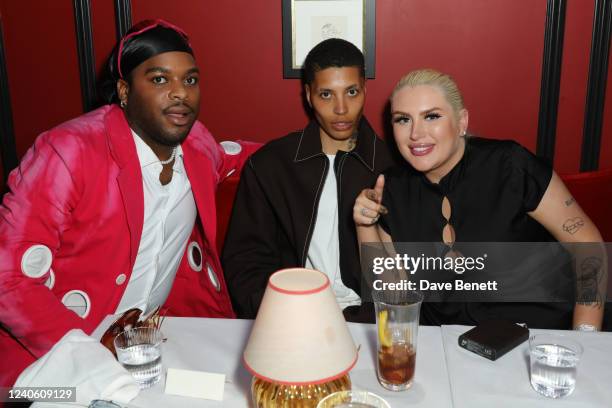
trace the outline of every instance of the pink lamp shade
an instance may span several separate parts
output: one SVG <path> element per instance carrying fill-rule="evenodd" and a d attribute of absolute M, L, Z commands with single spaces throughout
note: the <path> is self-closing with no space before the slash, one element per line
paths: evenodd
<path fill-rule="evenodd" d="M 246 348 L 243 357 L 245 366 L 255 377 L 271 382 L 290 385 L 319 384 L 331 381 L 346 375 L 355 364 L 358 356 L 357 350 L 326 275 L 318 271 L 300 268 L 293 268 L 277 271 L 270 278 Z"/>

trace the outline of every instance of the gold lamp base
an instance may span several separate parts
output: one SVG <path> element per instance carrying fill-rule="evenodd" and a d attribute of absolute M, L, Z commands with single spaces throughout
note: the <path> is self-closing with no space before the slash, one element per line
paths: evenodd
<path fill-rule="evenodd" d="M 285 385 L 266 381 L 253 376 L 251 389 L 252 393 L 253 405 L 256 408 L 316 408 L 319 401 L 329 394 L 339 391 L 347 391 L 351 389 L 351 383 L 349 375 L 348 374 L 335 380 L 320 384 L 298 385 Z"/>

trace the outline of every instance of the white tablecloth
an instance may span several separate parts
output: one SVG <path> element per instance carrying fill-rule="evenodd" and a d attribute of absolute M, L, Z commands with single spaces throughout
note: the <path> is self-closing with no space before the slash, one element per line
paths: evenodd
<path fill-rule="evenodd" d="M 142 391 L 138 397 L 130 403 L 130 407 L 248 407 L 250 400 L 250 389 L 251 377 L 241 363 L 242 353 L 249 336 L 252 320 L 240 320 L 188 318 L 166 318 L 161 329 L 168 340 L 163 346 L 163 363 L 165 367 L 213 372 L 226 374 L 224 401 L 218 402 L 163 394 L 164 386 L 163 380 L 151 389 Z M 371 391 L 383 397 L 394 407 L 450 407 L 452 403 L 442 342 L 440 327 L 420 327 L 419 332 L 415 380 L 410 390 L 403 392 L 392 392 L 384 390 L 377 382 L 375 371 L 375 350 L 376 334 L 375 325 L 357 324 L 348 324 L 356 344 L 361 346 L 358 362 L 350 373 L 354 389 L 363 389 Z M 108 318 L 93 335 L 99 337 L 110 322 Z"/>
<path fill-rule="evenodd" d="M 460 348 L 457 343 L 458 336 L 471 327 L 463 326 L 420 327 L 415 380 L 411 389 L 397 393 L 386 391 L 377 383 L 375 372 L 375 347 L 376 333 L 374 325 L 348 324 L 356 344 L 361 345 L 359 361 L 350 373 L 354 388 L 369 390 L 382 396 L 394 407 L 471 408 L 517 408 L 569 408 L 612 407 L 612 333 L 584 333 L 568 331 L 559 332 L 578 340 L 585 349 L 578 368 L 576 389 L 572 395 L 555 400 L 542 397 L 532 389 L 529 382 L 528 342 L 524 343 L 494 362 Z M 168 395 L 164 394 L 163 380 L 151 389 L 143 390 L 128 407 L 249 407 L 251 375 L 241 365 L 242 351 L 248 338 L 252 321 L 247 320 L 168 318 L 161 329 L 169 340 L 164 344 L 163 363 L 165 367 L 206 371 L 227 374 L 224 400 L 219 402 Z M 38 403 L 33 406 L 44 408 L 63 408 L 75 405 Z M 98 338 L 112 321 L 109 316 L 94 333 Z M 530 335 L 555 332 L 531 329 Z"/>
<path fill-rule="evenodd" d="M 612 333 L 584 333 L 569 331 L 558 331 L 577 340 L 584 346 L 584 353 L 578 367 L 577 385 L 573 395 L 555 400 L 540 396 L 530 387 L 529 376 L 528 341 L 522 344 L 496 361 L 491 361 L 460 348 L 457 343 L 458 336 L 471 327 L 463 326 L 420 327 L 415 380 L 410 390 L 396 393 L 384 390 L 377 382 L 375 372 L 375 349 L 376 333 L 374 325 L 349 324 L 349 328 L 357 345 L 361 346 L 358 363 L 350 373 L 354 388 L 369 390 L 386 398 L 392 407 L 473 408 L 490 408 L 519 407 L 523 408 L 612 407 Z M 129 407 L 249 407 L 251 377 L 241 364 L 241 356 L 253 322 L 248 320 L 167 318 L 162 329 L 168 339 L 164 346 L 163 358 L 165 367 L 206 371 L 227 374 L 224 401 L 219 402 L 165 395 L 163 381 L 151 389 L 142 391 Z M 109 317 L 94 334 L 99 337 L 110 321 Z M 555 331 L 531 329 L 530 335 Z"/>
<path fill-rule="evenodd" d="M 540 333 L 561 333 L 578 341 L 585 349 L 578 366 L 575 392 L 560 399 L 550 399 L 536 393 L 531 387 L 529 379 L 529 367 L 528 340 L 496 361 L 490 361 L 458 346 L 458 336 L 471 328 L 466 326 L 443 326 L 441 330 L 452 393 L 453 407 L 458 408 L 531 408 L 543 408 L 548 407 L 561 408 L 612 407 L 612 333 L 584 333 L 572 331 L 558 331 L 530 329 L 530 336 Z"/>

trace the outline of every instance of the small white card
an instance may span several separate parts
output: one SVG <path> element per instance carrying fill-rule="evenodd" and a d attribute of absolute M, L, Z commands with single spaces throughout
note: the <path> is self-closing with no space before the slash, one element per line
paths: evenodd
<path fill-rule="evenodd" d="M 223 398 L 225 379 L 225 375 L 198 371 L 186 370 L 169 368 L 167 371 L 165 393 L 174 395 L 213 400 L 222 402 Z"/>

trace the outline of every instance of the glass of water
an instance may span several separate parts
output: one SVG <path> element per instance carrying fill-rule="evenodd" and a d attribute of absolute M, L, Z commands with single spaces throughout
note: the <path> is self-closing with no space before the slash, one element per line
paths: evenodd
<path fill-rule="evenodd" d="M 161 344 L 163 340 L 163 335 L 159 329 L 150 327 L 142 327 L 126 330 L 115 337 L 114 343 L 118 361 L 127 369 L 137 382 L 141 389 L 150 387 L 160 380 L 162 371 Z"/>
<path fill-rule="evenodd" d="M 333 393 L 324 398 L 318 403 L 317 408 L 390 408 L 390 406 L 384 399 L 373 393 L 366 391 L 360 391 L 355 390 L 351 391 L 341 391 Z"/>
<path fill-rule="evenodd" d="M 531 337 L 529 341 L 530 359 L 530 381 L 533 388 L 539 393 L 547 397 L 554 398 L 559 398 L 571 394 L 574 390 L 576 382 L 577 366 L 583 352 L 583 347 L 577 342 L 564 335 L 552 334 L 542 334 Z"/>

